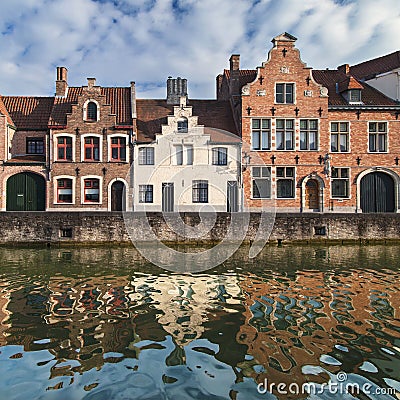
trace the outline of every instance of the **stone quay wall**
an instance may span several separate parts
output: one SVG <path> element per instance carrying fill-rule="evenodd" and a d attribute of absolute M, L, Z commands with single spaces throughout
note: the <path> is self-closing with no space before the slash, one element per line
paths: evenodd
<path fill-rule="evenodd" d="M 137 213 L 124 214 L 128 217 L 130 227 L 129 231 L 140 241 L 151 241 L 152 237 L 169 243 L 214 243 L 224 239 L 229 229 L 233 231 L 233 240 L 249 243 L 258 238 L 268 238 L 269 243 L 310 242 L 343 242 L 400 241 L 400 214 L 345 214 L 329 213 L 321 214 L 277 213 L 274 219 L 263 216 L 256 212 L 249 215 L 223 213 L 202 215 L 203 221 L 211 223 L 212 228 L 199 238 L 191 238 L 185 233 L 178 235 L 165 220 L 162 213 L 148 213 L 146 220 Z M 0 212 L 0 244 L 6 245 L 19 244 L 45 244 L 49 245 L 66 244 L 104 244 L 108 243 L 123 244 L 131 241 L 125 222 L 124 215 L 119 212 Z M 184 213 L 174 216 L 170 221 L 179 220 L 183 227 L 197 226 L 200 221 L 199 215 L 194 213 Z M 232 215 L 235 222 L 231 224 Z"/>

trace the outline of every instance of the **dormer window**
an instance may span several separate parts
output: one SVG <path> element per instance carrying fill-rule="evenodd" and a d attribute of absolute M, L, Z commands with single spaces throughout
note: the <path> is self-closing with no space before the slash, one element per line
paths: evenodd
<path fill-rule="evenodd" d="M 188 119 L 185 117 L 180 117 L 177 123 L 177 129 L 179 133 L 187 133 L 188 131 Z"/>
<path fill-rule="evenodd" d="M 348 91 L 348 98 L 349 103 L 361 103 L 361 90 L 359 89 L 352 89 Z"/>

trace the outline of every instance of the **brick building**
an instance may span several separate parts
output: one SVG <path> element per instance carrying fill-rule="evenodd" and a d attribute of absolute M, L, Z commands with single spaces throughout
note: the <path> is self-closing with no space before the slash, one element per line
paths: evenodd
<path fill-rule="evenodd" d="M 237 124 L 241 129 L 246 168 L 243 174 L 244 190 L 248 208 L 260 208 L 267 199 L 275 199 L 278 211 L 398 212 L 399 208 L 399 186 L 400 122 L 398 118 L 400 107 L 398 103 L 366 82 L 364 72 L 370 70 L 379 72 L 379 65 L 385 64 L 379 59 L 351 67 L 347 65 L 340 66 L 337 70 L 313 70 L 301 60 L 299 51 L 295 46 L 296 38 L 287 33 L 274 37 L 268 60 L 255 70 L 240 70 L 239 55 L 232 55 L 229 69 L 217 77 L 217 98 L 230 100 Z M 395 76 L 400 66 L 399 58 L 392 56 L 386 60 L 386 72 Z"/>

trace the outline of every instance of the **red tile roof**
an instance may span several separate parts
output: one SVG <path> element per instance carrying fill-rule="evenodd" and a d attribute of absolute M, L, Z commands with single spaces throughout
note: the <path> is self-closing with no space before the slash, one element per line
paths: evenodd
<path fill-rule="evenodd" d="M 6 116 L 7 118 L 7 123 L 14 126 L 15 125 L 11 118 L 5 105 L 2 99 L 2 96 L 0 96 L 0 114 L 2 114 Z"/>
<path fill-rule="evenodd" d="M 48 126 L 48 122 L 53 105 L 54 97 L 39 97 L 17 96 L 3 96 L 3 102 L 8 111 L 11 118 L 15 125 L 19 129 L 29 129 L 46 130 Z"/>
<path fill-rule="evenodd" d="M 346 99 L 342 97 L 340 93 L 337 93 L 336 84 L 348 80 L 350 77 L 343 72 L 336 70 L 312 70 L 312 75 L 317 82 L 328 89 L 328 93 L 329 97 L 328 102 L 330 106 L 347 105 Z M 395 106 L 397 103 L 369 85 L 363 82 L 362 99 L 363 105 L 378 106 Z M 353 76 L 352 79 L 356 80 Z"/>
<path fill-rule="evenodd" d="M 391 71 L 400 68 L 400 51 L 396 51 L 396 52 L 380 57 L 367 61 L 361 63 L 350 67 L 350 73 L 357 78 L 363 80 L 368 80 L 373 78 L 377 75 Z"/>
<path fill-rule="evenodd" d="M 117 125 L 125 125 L 132 126 L 131 93 L 131 92 L 129 87 L 101 87 L 101 94 L 106 96 L 105 104 L 110 104 L 112 114 L 116 114 L 117 120 Z M 67 122 L 67 114 L 72 113 L 72 105 L 77 103 L 78 97 L 82 95 L 83 91 L 83 87 L 69 87 L 68 92 L 66 97 L 55 97 L 54 106 L 49 123 L 50 126 L 66 126 Z"/>
<path fill-rule="evenodd" d="M 347 76 L 344 80 L 338 83 L 338 89 L 339 93 L 341 93 L 350 89 L 362 89 L 364 88 L 355 78 L 351 76 Z"/>
<path fill-rule="evenodd" d="M 156 134 L 161 132 L 161 125 L 167 124 L 167 115 L 173 115 L 173 105 L 167 104 L 166 100 L 137 99 L 137 140 L 140 142 L 150 142 L 154 140 Z M 187 105 L 193 107 L 193 115 L 198 117 L 198 124 L 207 127 L 230 132 L 238 136 L 238 133 L 234 121 L 229 101 L 207 100 L 188 100 Z M 212 131 L 216 134 L 217 131 Z"/>
<path fill-rule="evenodd" d="M 244 86 L 246 84 L 251 82 L 255 80 L 257 76 L 257 70 L 240 69 L 239 72 L 239 79 L 240 87 Z M 224 74 L 227 78 L 229 81 L 231 74 L 229 69 L 224 69 Z"/>

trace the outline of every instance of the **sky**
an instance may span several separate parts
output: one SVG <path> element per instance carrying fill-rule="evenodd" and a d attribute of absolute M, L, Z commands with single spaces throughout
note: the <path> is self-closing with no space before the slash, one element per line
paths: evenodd
<path fill-rule="evenodd" d="M 335 68 L 344 63 L 354 64 L 400 50 L 400 0 L 136 0 L 0 0 L 0 95 L 54 96 L 57 65 L 68 67 L 68 85 L 73 86 L 86 85 L 88 77 L 95 77 L 98 85 L 105 86 L 129 86 L 135 80 L 138 98 L 166 98 L 166 78 L 179 76 L 188 79 L 189 98 L 215 98 L 215 77 L 228 67 L 231 54 L 241 54 L 241 68 L 254 69 L 267 59 L 273 37 L 285 32 L 297 37 L 296 47 L 300 50 L 302 60 L 315 69 Z"/>

